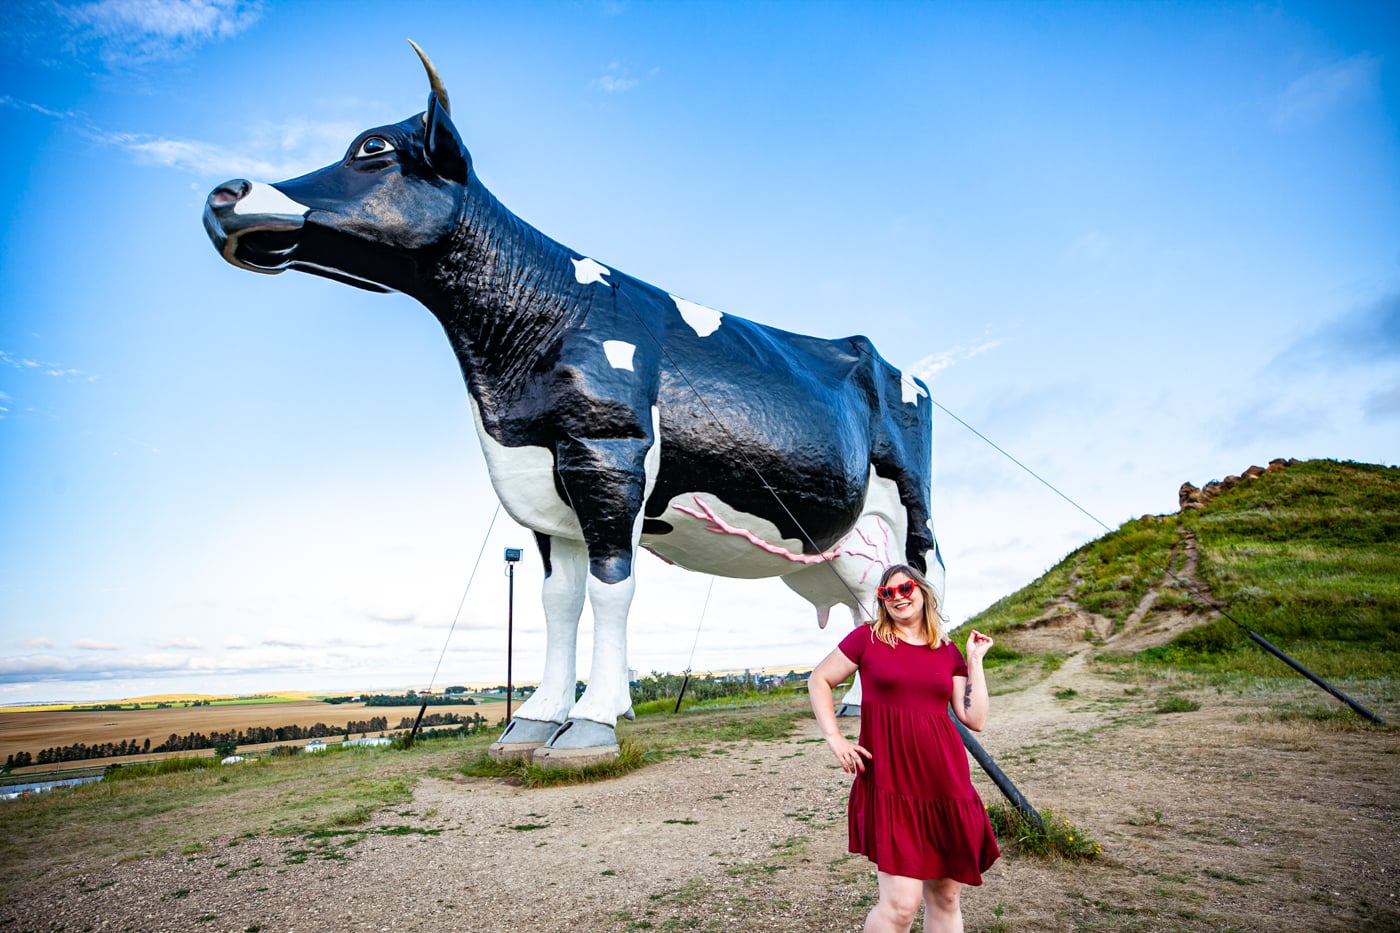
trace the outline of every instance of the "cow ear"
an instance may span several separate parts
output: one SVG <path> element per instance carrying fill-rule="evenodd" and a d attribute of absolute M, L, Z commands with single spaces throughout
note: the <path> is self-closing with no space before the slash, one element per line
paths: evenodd
<path fill-rule="evenodd" d="M 468 153 L 445 107 L 440 104 L 437 93 L 433 92 L 429 95 L 428 108 L 425 114 L 425 140 L 424 151 L 428 163 L 441 178 L 465 184 L 468 176 Z"/>

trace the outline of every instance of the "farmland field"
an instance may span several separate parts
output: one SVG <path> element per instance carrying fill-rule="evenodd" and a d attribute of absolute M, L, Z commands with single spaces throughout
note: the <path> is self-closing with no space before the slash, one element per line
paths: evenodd
<path fill-rule="evenodd" d="M 308 699 L 274 702 L 183 707 L 92 711 L 41 709 L 0 709 L 0 764 L 10 755 L 25 751 L 37 756 L 39 750 L 81 743 L 92 745 L 135 740 L 139 744 L 149 738 L 153 747 L 175 734 L 239 731 L 255 727 L 311 726 L 319 722 L 338 730 L 348 722 L 385 716 L 392 730 L 403 717 L 417 717 L 418 705 L 388 706 L 369 706 L 364 703 L 331 704 Z M 503 715 L 503 704 L 487 702 L 479 706 L 429 706 L 428 714 L 452 712 L 464 715 L 480 712 L 493 721 Z M 65 767 L 81 767 L 116 759 L 65 762 Z M 126 756 L 123 761 L 138 760 L 141 756 Z M 54 766 L 45 766 L 43 770 L 52 771 Z"/>

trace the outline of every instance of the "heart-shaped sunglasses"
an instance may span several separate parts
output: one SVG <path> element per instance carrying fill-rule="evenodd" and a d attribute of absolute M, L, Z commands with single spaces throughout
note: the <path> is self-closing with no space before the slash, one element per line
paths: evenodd
<path fill-rule="evenodd" d="M 880 586 L 877 590 L 877 596 L 879 600 L 888 602 L 894 600 L 897 596 L 900 598 L 909 598 L 912 594 L 916 586 L 915 582 L 911 580 L 908 580 L 896 586 Z"/>

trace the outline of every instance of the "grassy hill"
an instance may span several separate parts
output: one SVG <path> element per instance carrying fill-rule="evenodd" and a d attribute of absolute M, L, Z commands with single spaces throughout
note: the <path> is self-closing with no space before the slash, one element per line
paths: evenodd
<path fill-rule="evenodd" d="M 1290 677 L 1297 676 L 1246 638 L 1243 626 L 1256 631 L 1323 677 L 1353 682 L 1393 682 L 1400 659 L 1400 468 L 1316 459 L 1304 462 L 1276 461 L 1268 471 L 1205 488 L 1214 494 L 1202 506 L 1163 516 L 1144 516 L 1076 550 L 1035 582 L 993 605 L 968 623 L 999 638 L 993 662 L 1045 661 L 1092 643 L 1098 662 L 1226 676 Z"/>

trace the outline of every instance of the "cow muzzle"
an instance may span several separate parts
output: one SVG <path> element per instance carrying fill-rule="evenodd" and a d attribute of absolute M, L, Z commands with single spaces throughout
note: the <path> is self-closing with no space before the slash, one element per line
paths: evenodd
<path fill-rule="evenodd" d="M 270 274 L 282 272 L 291 264 L 309 208 L 293 200 L 271 185 L 237 179 L 220 184 L 208 196 L 203 216 L 204 226 L 216 248 L 228 262 L 243 269 Z"/>

